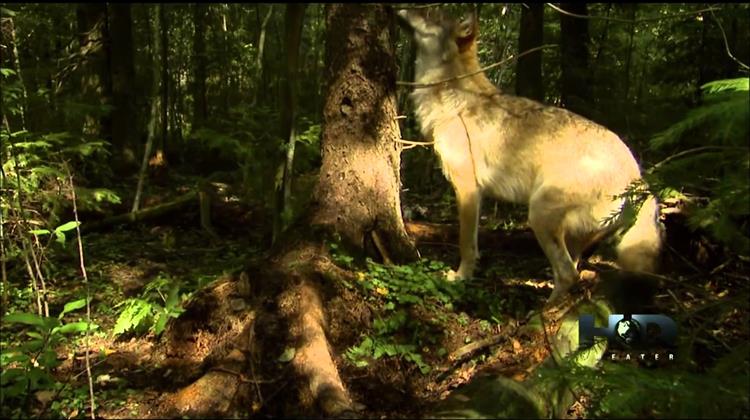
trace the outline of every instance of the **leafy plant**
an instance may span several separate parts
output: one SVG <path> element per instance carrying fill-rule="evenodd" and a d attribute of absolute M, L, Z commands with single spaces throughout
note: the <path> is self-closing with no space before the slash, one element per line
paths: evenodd
<path fill-rule="evenodd" d="M 20 327 L 27 338 L 16 345 L 5 347 L 0 352 L 0 366 L 3 370 L 0 374 L 0 395 L 1 405 L 5 407 L 13 402 L 18 403 L 22 398 L 26 398 L 32 393 L 39 390 L 47 390 L 61 386 L 52 375 L 52 371 L 62 363 L 57 359 L 56 347 L 73 335 L 96 330 L 98 325 L 84 321 L 63 323 L 63 316 L 86 306 L 86 299 L 80 299 L 75 301 L 67 303 L 57 317 L 46 317 L 31 313 L 23 312 L 17 312 L 9 314 L 3 317 L 2 322 L 7 325 Z"/>
<path fill-rule="evenodd" d="M 416 365 L 424 375 L 432 369 L 424 360 L 420 350 L 435 344 L 444 324 L 449 319 L 443 313 L 452 311 L 454 303 L 460 299 L 462 287 L 459 283 L 448 283 L 443 279 L 446 267 L 442 262 L 436 261 L 422 260 L 410 265 L 398 266 L 387 266 L 375 263 L 369 259 L 366 261 L 368 272 L 358 272 L 359 285 L 368 296 L 369 300 L 380 306 L 380 311 L 385 315 L 374 320 L 372 333 L 363 337 L 359 344 L 351 347 L 346 351 L 346 357 L 355 365 L 360 367 L 368 365 L 368 359 L 378 359 L 382 357 L 399 357 Z M 429 314 L 429 319 L 423 320 L 413 316 L 413 312 L 421 309 L 422 313 Z"/>
<path fill-rule="evenodd" d="M 134 332 L 138 334 L 142 334 L 149 331 L 158 336 L 163 332 L 169 319 L 179 317 L 185 310 L 180 306 L 184 300 L 180 294 L 180 285 L 167 277 L 159 276 L 145 287 L 140 297 L 127 299 L 117 306 L 124 306 L 111 333 L 116 336 L 129 332 Z"/>
<path fill-rule="evenodd" d="M 65 247 L 66 239 L 65 232 L 75 229 L 76 227 L 80 225 L 80 222 L 71 221 L 57 227 L 52 231 L 45 229 L 36 229 L 31 231 L 31 233 L 37 236 L 47 235 L 50 234 L 54 234 L 56 242 Z"/>

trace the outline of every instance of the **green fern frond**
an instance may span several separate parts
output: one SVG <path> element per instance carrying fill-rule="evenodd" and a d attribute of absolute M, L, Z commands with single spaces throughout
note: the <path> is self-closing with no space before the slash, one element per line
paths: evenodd
<path fill-rule="evenodd" d="M 689 131 L 699 128 L 707 128 L 710 139 L 717 143 L 726 145 L 736 143 L 735 140 L 746 139 L 748 134 L 748 124 L 750 120 L 750 105 L 746 91 L 724 91 L 708 99 L 706 104 L 689 112 L 685 118 L 655 136 L 650 143 L 651 149 L 660 149 L 678 143 Z"/>
<path fill-rule="evenodd" d="M 709 82 L 701 86 L 706 94 L 712 94 L 727 91 L 742 91 L 746 92 L 750 91 L 750 78 L 739 78 L 735 79 L 718 80 Z"/>

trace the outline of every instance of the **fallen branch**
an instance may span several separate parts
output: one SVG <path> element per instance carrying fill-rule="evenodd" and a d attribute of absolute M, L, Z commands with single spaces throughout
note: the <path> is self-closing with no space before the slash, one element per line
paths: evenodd
<path fill-rule="evenodd" d="M 691 11 L 689 11 L 662 16 L 649 18 L 635 19 L 625 19 L 593 15 L 583 15 L 569 12 L 551 3 L 544 3 L 548 6 L 559 13 L 575 18 L 593 20 L 602 20 L 630 24 L 635 24 L 644 22 L 665 20 L 669 19 L 695 15 L 705 12 L 713 12 L 715 10 L 721 10 L 721 8 L 712 7 Z"/>
<path fill-rule="evenodd" d="M 89 224 L 85 223 L 81 225 L 81 231 L 85 233 L 95 231 L 109 226 L 147 220 L 162 216 L 191 205 L 199 206 L 198 192 L 194 190 L 179 197 L 172 201 L 144 209 L 114 216 Z"/>
<path fill-rule="evenodd" d="M 475 352 L 475 351 L 501 343 L 503 341 L 507 340 L 507 333 L 502 333 L 465 345 L 454 351 L 449 355 L 449 360 L 453 361 L 460 360 L 470 354 Z"/>

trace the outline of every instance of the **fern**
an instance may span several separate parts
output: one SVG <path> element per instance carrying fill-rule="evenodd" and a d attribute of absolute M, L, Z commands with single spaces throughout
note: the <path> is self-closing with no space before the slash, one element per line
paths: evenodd
<path fill-rule="evenodd" d="M 714 144 L 739 146 L 745 144 L 748 133 L 748 121 L 749 107 L 747 91 L 728 91 L 724 90 L 717 93 L 709 94 L 704 105 L 689 112 L 685 118 L 654 137 L 651 142 L 651 148 L 656 149 L 661 149 L 679 142 L 689 131 L 701 128 L 709 129 L 709 133 Z"/>
<path fill-rule="evenodd" d="M 568 361 L 559 367 L 540 367 L 541 380 L 552 382 L 567 381 L 576 391 L 588 394 L 587 417 L 651 418 L 747 418 L 749 405 L 748 392 L 748 380 L 750 376 L 750 367 L 747 354 L 748 346 L 744 344 L 720 360 L 715 367 L 705 374 L 692 373 L 684 370 L 650 369 L 619 363 L 603 363 L 600 369 L 583 369 Z"/>
<path fill-rule="evenodd" d="M 750 238 L 748 234 L 748 220 L 750 216 L 750 188 L 747 177 L 750 166 L 750 150 L 747 145 L 747 139 L 750 132 L 750 102 L 748 98 L 750 83 L 748 77 L 710 82 L 702 86 L 705 104 L 688 112 L 684 118 L 651 139 L 651 148 L 656 150 L 674 146 L 683 148 L 693 146 L 696 140 L 702 141 L 701 147 L 681 152 L 666 159 L 649 170 L 647 178 L 652 187 L 659 195 L 666 190 L 678 190 L 707 198 L 707 205 L 692 209 L 689 221 L 690 227 L 707 229 L 717 239 L 741 254 L 750 253 Z"/>

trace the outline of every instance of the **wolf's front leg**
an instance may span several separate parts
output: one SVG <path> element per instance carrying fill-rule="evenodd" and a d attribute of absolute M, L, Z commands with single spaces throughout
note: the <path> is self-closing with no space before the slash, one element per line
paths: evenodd
<path fill-rule="evenodd" d="M 479 257 L 478 244 L 478 226 L 481 200 L 481 196 L 476 185 L 470 185 L 456 186 L 456 193 L 460 227 L 459 242 L 461 261 L 457 273 L 452 270 L 448 272 L 447 277 L 449 281 L 468 279 L 472 277 L 476 265 L 476 261 Z"/>
<path fill-rule="evenodd" d="M 576 265 L 567 248 L 563 223 L 566 214 L 564 210 L 557 208 L 552 201 L 535 200 L 530 204 L 529 213 L 529 224 L 552 267 L 554 274 L 554 289 L 548 301 L 553 302 L 565 295 L 568 290 L 577 283 L 579 276 Z M 578 256 L 576 253 L 576 261 Z"/>

